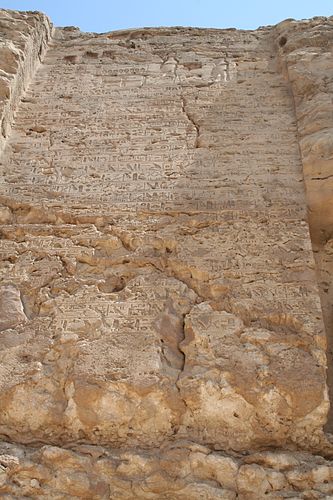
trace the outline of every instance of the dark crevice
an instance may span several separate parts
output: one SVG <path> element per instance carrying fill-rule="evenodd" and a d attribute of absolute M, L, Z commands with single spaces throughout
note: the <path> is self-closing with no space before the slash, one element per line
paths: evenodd
<path fill-rule="evenodd" d="M 200 147 L 199 143 L 200 131 L 200 127 L 198 123 L 194 120 L 193 114 L 188 111 L 188 104 L 184 96 L 181 97 L 182 108 L 182 112 L 184 113 L 188 120 L 194 127 L 196 131 L 196 138 L 194 144 L 195 149 Z"/>

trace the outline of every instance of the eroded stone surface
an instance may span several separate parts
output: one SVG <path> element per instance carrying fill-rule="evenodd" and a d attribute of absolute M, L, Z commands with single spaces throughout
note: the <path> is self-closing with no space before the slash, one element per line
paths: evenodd
<path fill-rule="evenodd" d="M 1 119 L 0 132 L 0 151 L 3 149 L 6 138 L 9 136 L 11 125 L 15 111 L 19 103 L 23 93 L 27 88 L 38 66 L 46 51 L 51 34 L 52 26 L 49 20 L 45 15 L 35 12 L 22 13 L 0 9 L 0 27 L 1 31 L 0 42 L 0 115 Z"/>
<path fill-rule="evenodd" d="M 333 26 L 332 18 L 316 18 L 300 22 L 288 21 L 279 24 L 276 28 L 279 35 L 280 55 L 281 64 L 290 83 L 294 99 L 298 127 L 300 150 L 302 159 L 309 211 L 309 221 L 314 253 L 316 259 L 322 306 L 328 341 L 328 352 L 329 362 L 328 373 L 329 387 L 333 388 L 333 289 L 332 284 L 333 262 L 333 241 L 332 237 L 333 219 L 333 148 L 332 83 L 333 77 L 332 54 L 332 41 L 331 37 Z M 328 429 L 333 430 L 332 411 L 328 423 Z"/>
<path fill-rule="evenodd" d="M 308 55 L 306 29 L 314 29 L 327 44 L 331 20 L 303 22 L 250 31 L 169 28 L 137 30 L 95 35 L 72 29 L 57 29 L 48 43 L 50 24 L 38 14 L 2 13 L 14 21 L 16 34 L 33 18 L 41 38 L 33 39 L 31 53 L 48 44 L 48 50 L 28 90 L 21 97 L 12 130 L 1 159 L 0 212 L 1 231 L 0 344 L 1 348 L 0 433 L 6 440 L 23 445 L 4 444 L 1 495 L 49 498 L 241 498 L 330 498 L 333 480 L 330 462 L 304 451 L 332 456 L 331 446 L 323 432 L 329 406 L 326 383 L 326 340 L 306 210 L 307 200 L 312 214 L 311 192 L 304 190 L 303 168 L 309 132 L 302 134 L 300 155 L 298 136 L 303 125 L 296 97 L 296 116 L 290 88 L 301 98 L 314 72 L 322 76 L 326 56 L 305 74 L 302 61 L 293 66 L 296 50 L 304 50 L 306 61 L 316 59 Z M 290 29 L 298 43 L 292 48 L 288 36 Z M 12 58 L 2 58 L 9 72 Z M 317 222 L 310 218 L 311 230 L 316 232 Z M 22 80 L 17 68 L 13 78 Z M 6 44 L 14 43 L 9 32 Z"/>
<path fill-rule="evenodd" d="M 9 498 L 25 496 L 36 498 L 82 498 L 101 499 L 116 498 L 129 500 L 140 499 L 161 499 L 198 500 L 204 498 L 208 500 L 223 499 L 251 499 L 266 498 L 273 499 L 294 498 L 329 499 L 333 493 L 333 464 L 321 457 L 299 452 L 290 453 L 282 450 L 257 452 L 243 456 L 234 454 L 230 457 L 222 452 L 212 452 L 209 448 L 187 441 L 180 441 L 157 450 L 143 451 L 130 449 L 116 450 L 99 446 L 77 445 L 71 450 L 47 445 L 37 449 L 2 442 L 0 458 L 0 489 L 3 498 Z"/>

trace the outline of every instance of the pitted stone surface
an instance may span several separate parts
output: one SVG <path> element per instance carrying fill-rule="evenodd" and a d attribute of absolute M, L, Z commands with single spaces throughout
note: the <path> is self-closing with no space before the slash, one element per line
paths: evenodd
<path fill-rule="evenodd" d="M 38 54 L 30 87 L 20 91 L 20 106 L 11 101 L 17 112 L 0 161 L 1 238 L 0 335 L 1 356 L 0 405 L 0 435 L 21 445 L 5 445 L 2 494 L 54 498 L 237 498 L 298 498 L 322 498 L 332 492 L 331 463 L 303 451 L 331 456 L 331 446 L 323 431 L 329 407 L 326 382 L 326 337 L 323 324 L 322 305 L 326 327 L 328 307 L 321 273 L 330 272 L 313 253 L 308 221 L 315 246 L 319 219 L 307 218 L 307 202 L 313 214 L 306 172 L 304 141 L 318 132 L 306 129 L 298 99 L 305 99 L 313 73 L 321 75 L 327 59 L 301 77 L 302 62 L 292 63 L 296 50 L 304 50 L 306 62 L 315 59 L 303 40 L 308 29 L 318 32 L 328 48 L 331 20 L 326 18 L 251 31 L 168 28 L 133 30 L 96 35 L 70 28 L 51 30 L 48 20 L 37 14 L 2 11 L 3 19 L 12 18 L 19 33 L 31 17 L 37 22 L 42 38 L 32 42 L 31 54 Z M 327 144 L 329 135 L 319 116 L 318 127 L 325 129 L 320 144 Z M 53 476 L 60 462 L 64 476 Z M 262 452 L 273 447 L 290 451 Z M 297 46 L 290 46 L 290 30 Z M 324 223 L 326 233 L 330 227 L 329 217 Z M 4 44 L 14 43 L 8 33 Z"/>
<path fill-rule="evenodd" d="M 333 388 L 333 289 L 332 285 L 333 265 L 333 241 L 332 237 L 333 217 L 333 148 L 332 83 L 333 79 L 332 52 L 332 39 L 333 19 L 316 18 L 300 22 L 286 21 L 276 27 L 279 36 L 281 65 L 290 83 L 294 101 L 298 127 L 300 151 L 302 159 L 305 185 L 306 185 L 309 220 L 313 249 L 317 266 L 317 272 L 323 313 L 328 341 L 328 379 L 332 400 Z M 332 410 L 327 427 L 331 432 L 333 428 Z"/>

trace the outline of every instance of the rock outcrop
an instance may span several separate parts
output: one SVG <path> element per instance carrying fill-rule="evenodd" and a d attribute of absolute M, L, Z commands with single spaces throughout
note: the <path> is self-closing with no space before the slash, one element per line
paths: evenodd
<path fill-rule="evenodd" d="M 282 67 L 290 83 L 293 96 L 298 126 L 299 140 L 307 197 L 308 213 L 313 249 L 317 265 L 317 272 L 324 318 L 328 341 L 328 378 L 332 401 L 333 393 L 333 289 L 332 283 L 333 269 L 333 131 L 332 96 L 333 66 L 331 58 L 332 52 L 332 19 L 319 18 L 300 22 L 286 21 L 277 26 Z M 332 431 L 333 422 L 331 418 L 327 428 Z"/>
<path fill-rule="evenodd" d="M 324 428 L 328 418 L 329 402 L 326 378 L 326 338 L 331 342 L 333 192 L 331 166 L 331 63 L 333 18 L 318 18 L 308 21 L 290 21 L 254 31 L 218 30 L 190 28 L 151 28 L 99 34 L 82 33 L 76 28 L 55 29 L 43 14 L 0 11 L 4 56 L 0 56 L 3 136 L 0 170 L 1 272 L 0 297 L 0 437 L 0 492 L 4 498 L 83 498 L 102 499 L 329 498 L 333 493 L 333 448 Z"/>
<path fill-rule="evenodd" d="M 37 69 L 47 49 L 51 34 L 51 24 L 48 18 L 41 13 L 31 12 L 24 13 L 20 12 L 0 10 L 1 15 L 0 22 L 0 112 L 1 119 L 0 124 L 0 151 L 2 150 L 6 139 L 9 135 L 14 113 L 22 97 L 23 93 L 27 88 Z"/>

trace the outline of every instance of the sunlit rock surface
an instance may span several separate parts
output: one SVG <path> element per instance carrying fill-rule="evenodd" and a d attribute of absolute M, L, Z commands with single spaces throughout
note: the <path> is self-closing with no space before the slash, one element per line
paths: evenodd
<path fill-rule="evenodd" d="M 333 220 L 332 115 L 332 18 L 318 18 L 308 21 L 285 21 L 277 26 L 248 31 L 183 28 L 150 28 L 100 34 L 82 33 L 75 28 L 55 29 L 43 14 L 1 11 L 0 16 L 1 177 L 0 390 L 0 494 L 5 498 L 93 498 L 136 499 L 330 498 L 333 493 L 333 468 L 330 435 L 323 432 L 329 413 L 326 344 L 332 329 L 332 225 Z"/>

